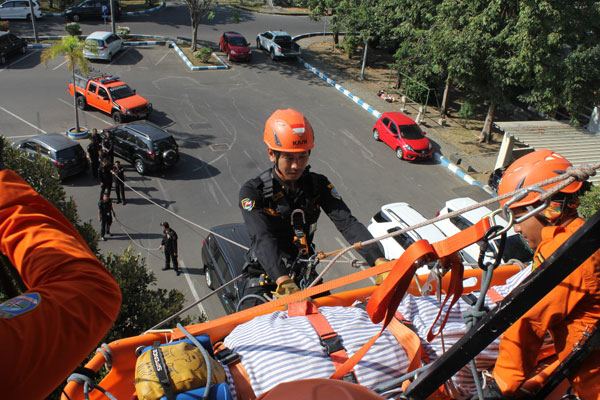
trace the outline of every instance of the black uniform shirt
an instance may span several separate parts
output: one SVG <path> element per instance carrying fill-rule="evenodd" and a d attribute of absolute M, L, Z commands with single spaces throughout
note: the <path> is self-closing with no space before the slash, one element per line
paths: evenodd
<path fill-rule="evenodd" d="M 293 261 L 298 253 L 298 249 L 294 243 L 294 229 L 288 217 L 284 219 L 278 211 L 278 203 L 271 198 L 265 201 L 263 195 L 263 182 L 260 176 L 245 182 L 240 191 L 240 206 L 252 243 L 251 251 L 269 276 L 274 280 L 288 272 L 282 262 L 282 257 Z M 316 229 L 316 223 L 322 208 L 340 232 L 349 243 L 365 241 L 373 238 L 367 228 L 354 217 L 334 187 L 324 175 L 309 172 L 307 168 L 298 182 L 298 190 L 293 194 L 289 188 L 277 175 L 275 171 L 271 170 L 273 182 L 273 190 L 276 195 L 281 189 L 292 211 L 297 208 L 303 209 L 306 219 L 305 230 L 309 244 L 311 243 Z M 372 266 L 376 259 L 384 256 L 377 245 L 371 245 L 358 250 L 359 254 Z"/>
<path fill-rule="evenodd" d="M 113 176 L 111 172 L 111 168 L 110 164 L 105 166 L 103 165 L 99 166 L 98 174 L 100 182 L 104 183 L 104 185 L 109 187 L 112 186 Z"/>
<path fill-rule="evenodd" d="M 101 219 L 105 221 L 111 221 L 112 219 L 112 203 L 110 200 L 106 202 L 102 201 L 99 202 L 98 205 L 100 211 Z"/>
<path fill-rule="evenodd" d="M 117 178 L 119 178 L 120 179 L 115 179 L 115 184 L 118 185 L 123 185 L 123 183 L 125 180 L 124 172 L 124 168 L 121 166 L 117 167 L 115 166 L 114 165 L 112 170 L 115 172 Z"/>
<path fill-rule="evenodd" d="M 163 237 L 161 243 L 161 244 L 164 248 L 165 251 L 171 253 L 177 253 L 177 243 L 178 237 L 175 231 L 174 230 L 169 228 L 164 232 L 163 233 Z"/>
<path fill-rule="evenodd" d="M 98 164 L 99 160 L 99 147 L 97 143 L 95 142 L 90 142 L 87 147 L 87 151 L 91 161 L 94 164 Z"/>

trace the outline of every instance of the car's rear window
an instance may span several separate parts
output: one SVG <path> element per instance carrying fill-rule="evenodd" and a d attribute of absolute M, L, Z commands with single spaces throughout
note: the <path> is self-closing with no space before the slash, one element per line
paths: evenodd
<path fill-rule="evenodd" d="M 246 46 L 246 42 L 244 38 L 240 37 L 234 37 L 230 38 L 230 44 L 233 46 Z"/>
<path fill-rule="evenodd" d="M 63 149 L 57 152 L 57 159 L 71 159 L 80 157 L 83 153 L 83 149 L 79 146 L 74 146 L 69 148 Z"/>
<path fill-rule="evenodd" d="M 400 126 L 401 134 L 402 137 L 406 139 L 413 140 L 425 138 L 420 128 L 416 124 L 412 124 L 410 125 L 404 125 Z"/>
<path fill-rule="evenodd" d="M 85 43 L 87 47 L 88 46 L 92 46 L 101 47 L 103 46 L 103 40 L 97 39 L 86 39 Z"/>
<path fill-rule="evenodd" d="M 292 41 L 290 36 L 278 36 L 273 40 L 278 44 L 286 44 Z"/>

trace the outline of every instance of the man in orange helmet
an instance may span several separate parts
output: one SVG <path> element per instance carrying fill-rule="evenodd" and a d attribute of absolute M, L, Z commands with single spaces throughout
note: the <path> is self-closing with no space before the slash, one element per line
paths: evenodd
<path fill-rule="evenodd" d="M 499 354 L 494 370 L 494 380 L 488 385 L 486 398 L 521 397 L 529 393 L 521 386 L 534 370 L 538 353 L 547 332 L 552 336 L 559 362 L 564 360 L 582 337 L 586 327 L 592 327 L 600 317 L 600 249 L 583 263 L 506 331 L 500 344 Z M 539 207 L 544 209 L 535 215 L 515 223 L 514 228 L 535 251 L 533 268 L 537 268 L 585 222 L 577 216 L 577 210 L 582 183 L 575 181 L 552 196 L 549 205 L 544 208 L 538 192 L 531 192 L 524 198 L 508 205 L 516 218 L 522 217 Z M 537 150 L 519 159 L 507 169 L 500 183 L 498 193 L 502 195 L 543 181 L 564 173 L 572 164 L 559 154 L 548 150 Z M 596 349 L 569 378 L 576 395 L 582 399 L 600 399 L 600 349 Z M 546 191 L 558 183 L 554 183 L 542 187 Z M 502 205 L 507 204 L 508 200 L 503 200 Z"/>
<path fill-rule="evenodd" d="M 348 242 L 353 243 L 372 239 L 372 235 L 351 213 L 334 186 L 326 177 L 309 171 L 309 157 L 314 145 L 314 133 L 310 124 L 303 114 L 293 109 L 276 110 L 265 123 L 264 141 L 267 146 L 268 155 L 274 166 L 244 184 L 240 191 L 240 208 L 253 243 L 248 256 L 252 259 L 244 269 L 248 276 L 242 296 L 264 294 L 282 296 L 299 291 L 299 277 L 294 281 L 290 276 L 289 267 L 300 253 L 304 259 L 314 254 L 312 243 L 320 210 L 323 209 Z M 385 258 L 378 246 L 371 245 L 357 251 L 372 265 Z M 255 295 L 244 299 L 240 296 L 243 300 L 240 310 L 261 303 Z"/>

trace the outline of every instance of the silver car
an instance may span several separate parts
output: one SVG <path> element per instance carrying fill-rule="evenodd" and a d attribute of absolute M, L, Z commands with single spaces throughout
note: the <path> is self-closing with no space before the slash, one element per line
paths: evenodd
<path fill-rule="evenodd" d="M 32 14 L 30 6 L 28 0 L 10 0 L 5 2 L 0 5 L 0 19 L 30 19 Z M 32 0 L 33 10 L 33 14 L 36 19 L 42 17 L 42 13 L 41 8 L 37 0 Z"/>
<path fill-rule="evenodd" d="M 123 42 L 121 38 L 112 32 L 98 31 L 91 34 L 86 38 L 83 53 L 86 58 L 91 59 L 99 59 L 106 60 L 110 62 L 114 56 L 116 54 L 123 48 Z"/>

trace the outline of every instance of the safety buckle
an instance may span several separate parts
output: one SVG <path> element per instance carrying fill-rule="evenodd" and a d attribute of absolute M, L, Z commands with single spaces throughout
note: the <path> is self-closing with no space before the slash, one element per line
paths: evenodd
<path fill-rule="evenodd" d="M 303 224 L 303 225 L 306 223 L 304 211 L 301 209 L 296 209 L 291 212 L 290 221 L 291 225 L 295 227 L 296 225 Z M 301 217 L 301 221 L 296 221 L 296 215 L 300 215 L 298 216 Z"/>
<path fill-rule="evenodd" d="M 320 336 L 320 342 L 325 351 L 327 355 L 331 355 L 331 354 L 345 349 L 342 343 L 341 338 L 336 332 L 332 332 L 324 335 Z"/>
<path fill-rule="evenodd" d="M 499 226 L 502 228 L 495 231 L 488 239 L 490 240 L 502 235 L 506 232 L 513 226 L 514 222 L 514 216 L 513 212 L 509 209 L 503 210 L 505 209 L 501 208 L 493 211 L 489 214 L 483 217 L 489 219 L 491 227 Z M 505 227 L 497 221 L 496 217 L 505 211 L 505 216 L 508 217 L 508 222 Z"/>
<path fill-rule="evenodd" d="M 349 372 L 341 378 L 342 381 L 358 384 L 358 380 L 354 371 L 351 371 Z"/>
<path fill-rule="evenodd" d="M 234 363 L 240 360 L 240 356 L 237 352 L 233 352 L 232 350 L 228 348 L 224 348 L 216 353 L 215 355 L 218 360 L 223 364 L 225 365 L 229 365 Z"/>

